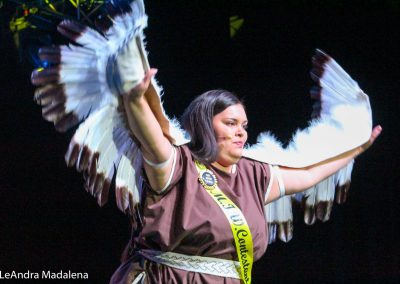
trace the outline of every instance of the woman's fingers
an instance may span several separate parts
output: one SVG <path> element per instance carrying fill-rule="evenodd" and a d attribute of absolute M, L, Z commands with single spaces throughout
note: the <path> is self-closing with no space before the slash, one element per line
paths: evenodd
<path fill-rule="evenodd" d="M 380 135 L 382 131 L 382 127 L 379 125 L 377 126 L 375 126 L 372 131 L 371 138 L 370 137 L 371 145 L 375 140 L 379 135 Z"/>
<path fill-rule="evenodd" d="M 147 80 L 149 83 L 151 79 L 151 78 L 155 76 L 155 75 L 158 71 L 158 69 L 154 68 L 150 68 L 148 72 L 147 71 L 144 78 L 145 82 Z"/>
<path fill-rule="evenodd" d="M 148 88 L 152 78 L 158 71 L 157 69 L 153 68 L 152 68 L 147 71 L 141 83 L 134 87 L 132 91 L 137 94 L 140 94 L 145 93 L 145 92 Z"/>
<path fill-rule="evenodd" d="M 379 125 L 378 125 L 373 128 L 369 141 L 362 145 L 360 148 L 361 149 L 360 154 L 369 148 L 379 136 L 380 135 L 382 131 L 382 127 Z"/>

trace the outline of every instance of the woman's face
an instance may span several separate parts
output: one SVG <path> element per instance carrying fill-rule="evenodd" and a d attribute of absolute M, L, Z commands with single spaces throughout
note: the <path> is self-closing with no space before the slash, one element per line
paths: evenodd
<path fill-rule="evenodd" d="M 213 126 L 218 146 L 218 151 L 217 162 L 224 166 L 229 166 L 238 162 L 242 155 L 244 146 L 247 140 L 247 131 L 246 131 L 248 122 L 245 110 L 241 104 L 236 104 L 227 108 L 213 117 Z"/>

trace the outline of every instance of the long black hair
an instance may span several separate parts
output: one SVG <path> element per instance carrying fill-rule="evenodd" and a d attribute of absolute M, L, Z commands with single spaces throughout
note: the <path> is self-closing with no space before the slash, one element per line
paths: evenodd
<path fill-rule="evenodd" d="M 189 135 L 191 140 L 188 145 L 194 157 L 203 163 L 211 163 L 215 161 L 217 157 L 218 151 L 217 143 L 213 126 L 213 117 L 232 105 L 239 104 L 243 105 L 242 101 L 234 94 L 225 90 L 220 89 L 216 90 L 210 90 L 195 98 L 185 110 L 181 118 L 182 125 Z"/>

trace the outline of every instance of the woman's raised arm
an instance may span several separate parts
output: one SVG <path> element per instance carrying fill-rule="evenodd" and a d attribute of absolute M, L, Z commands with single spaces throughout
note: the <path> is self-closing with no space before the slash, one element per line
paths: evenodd
<path fill-rule="evenodd" d="M 279 171 L 280 173 L 286 195 L 288 195 L 304 191 L 330 176 L 348 164 L 353 159 L 357 156 L 362 153 L 372 145 L 377 137 L 379 136 L 382 130 L 381 126 L 376 126 L 373 130 L 369 141 L 361 146 L 335 157 L 312 166 L 305 168 L 296 169 L 294 168 L 280 167 Z M 274 179 L 270 193 L 268 197 L 267 203 L 271 202 L 280 197 L 279 179 Z"/>
<path fill-rule="evenodd" d="M 153 87 L 151 84 L 151 79 L 156 73 L 157 69 L 150 69 L 145 75 L 143 81 L 136 86 L 129 93 L 122 95 L 125 111 L 127 115 L 129 126 L 132 133 L 140 143 L 140 148 L 145 159 L 144 166 L 145 170 L 151 186 L 155 191 L 159 191 L 164 188 L 171 174 L 172 168 L 173 155 L 175 152 L 169 140 L 164 135 L 159 123 L 153 113 L 146 98 L 145 94 L 148 89 Z"/>

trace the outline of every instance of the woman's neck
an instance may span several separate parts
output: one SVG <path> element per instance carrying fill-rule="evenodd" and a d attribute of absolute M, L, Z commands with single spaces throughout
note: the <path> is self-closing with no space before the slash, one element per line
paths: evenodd
<path fill-rule="evenodd" d="M 226 166 L 222 165 L 216 161 L 212 163 L 213 166 L 220 170 L 230 174 L 236 172 L 236 166 L 235 164 Z"/>

